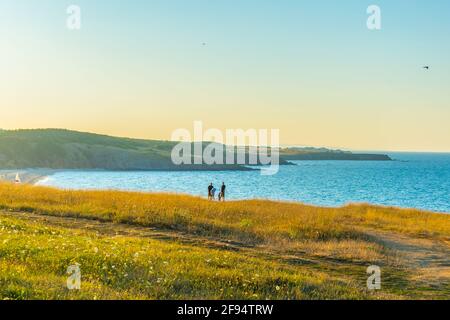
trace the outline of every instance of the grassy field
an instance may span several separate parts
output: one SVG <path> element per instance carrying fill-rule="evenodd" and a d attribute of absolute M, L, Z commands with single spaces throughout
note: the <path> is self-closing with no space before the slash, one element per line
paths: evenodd
<path fill-rule="evenodd" d="M 131 193 L 111 191 L 64 191 L 55 189 L 3 183 L 0 187 L 0 298 L 21 299 L 231 299 L 406 299 L 411 298 L 446 299 L 450 297 L 449 265 L 450 215 L 365 205 L 351 205 L 341 208 L 321 208 L 292 203 L 282 203 L 256 200 L 219 203 L 182 195 Z M 382 291 L 368 291 L 366 269 L 370 264 L 382 267 Z M 66 288 L 67 266 L 79 263 L 82 273 L 82 289 L 73 291 Z"/>

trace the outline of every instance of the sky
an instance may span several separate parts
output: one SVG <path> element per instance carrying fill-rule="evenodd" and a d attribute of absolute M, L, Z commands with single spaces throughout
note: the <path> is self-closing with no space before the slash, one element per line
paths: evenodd
<path fill-rule="evenodd" d="M 204 128 L 233 129 L 279 129 L 281 143 L 285 145 L 321 146 L 354 150 L 381 150 L 450 152 L 450 2 L 446 0 L 379 0 L 314 1 L 292 0 L 154 0 L 147 1 L 94 0 L 0 0 L 0 128 L 63 128 L 121 136 L 168 140 L 175 129 L 186 128 L 193 131 L 193 121 L 203 121 Z M 81 8 L 81 30 L 71 31 L 66 27 L 67 7 L 73 3 Z M 381 30 L 369 30 L 366 25 L 368 6 L 375 4 L 381 8 Z"/>

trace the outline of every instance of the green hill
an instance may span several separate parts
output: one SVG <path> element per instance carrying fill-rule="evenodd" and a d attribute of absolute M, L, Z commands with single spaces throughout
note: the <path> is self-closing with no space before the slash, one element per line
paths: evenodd
<path fill-rule="evenodd" d="M 0 131 L 0 168 L 6 169 L 17 168 L 41 168 L 64 169 L 96 169 L 129 170 L 176 169 L 170 158 L 171 149 L 177 143 L 166 141 L 156 141 L 113 137 L 104 135 L 78 132 L 60 129 L 38 129 L 30 130 Z"/>
<path fill-rule="evenodd" d="M 388 161 L 392 160 L 388 155 L 382 154 L 353 153 L 348 151 L 325 149 L 327 148 L 316 148 L 306 147 L 304 148 L 293 147 L 289 148 L 284 148 L 280 150 L 280 155 L 286 160 L 340 160 L 363 161 Z"/>
<path fill-rule="evenodd" d="M 174 165 L 171 160 L 171 150 L 178 142 L 111 137 L 111 136 L 58 129 L 35 129 L 31 130 L 0 130 L 0 169 L 42 168 L 59 169 L 97 169 L 120 170 L 249 170 L 245 167 L 238 165 Z"/>
<path fill-rule="evenodd" d="M 59 129 L 30 129 L 28 130 L 0 130 L 0 169 L 48 168 L 53 169 L 95 169 L 118 170 L 248 170 L 248 168 L 238 165 L 189 165 L 175 166 L 171 160 L 171 150 L 178 142 L 124 138 Z M 287 148 L 280 151 L 280 164 L 284 165 L 289 164 L 288 160 L 391 160 L 386 155 L 360 155 L 346 152 L 323 149 Z"/>

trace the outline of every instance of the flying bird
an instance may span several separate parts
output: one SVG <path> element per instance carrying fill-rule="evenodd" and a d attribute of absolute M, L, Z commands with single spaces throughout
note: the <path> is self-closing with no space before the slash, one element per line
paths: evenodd
<path fill-rule="evenodd" d="M 429 70 L 430 68 L 430 66 L 425 66 L 422 68 Z"/>

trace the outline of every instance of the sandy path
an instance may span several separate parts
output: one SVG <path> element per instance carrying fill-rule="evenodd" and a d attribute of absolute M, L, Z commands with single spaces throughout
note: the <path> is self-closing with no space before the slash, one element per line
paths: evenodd
<path fill-rule="evenodd" d="M 386 247 L 396 251 L 403 265 L 412 270 L 412 279 L 421 282 L 425 282 L 429 284 L 441 285 L 446 283 L 450 285 L 450 246 L 448 242 L 421 238 L 413 238 L 405 235 L 376 231 L 365 232 L 376 241 L 382 244 Z"/>

